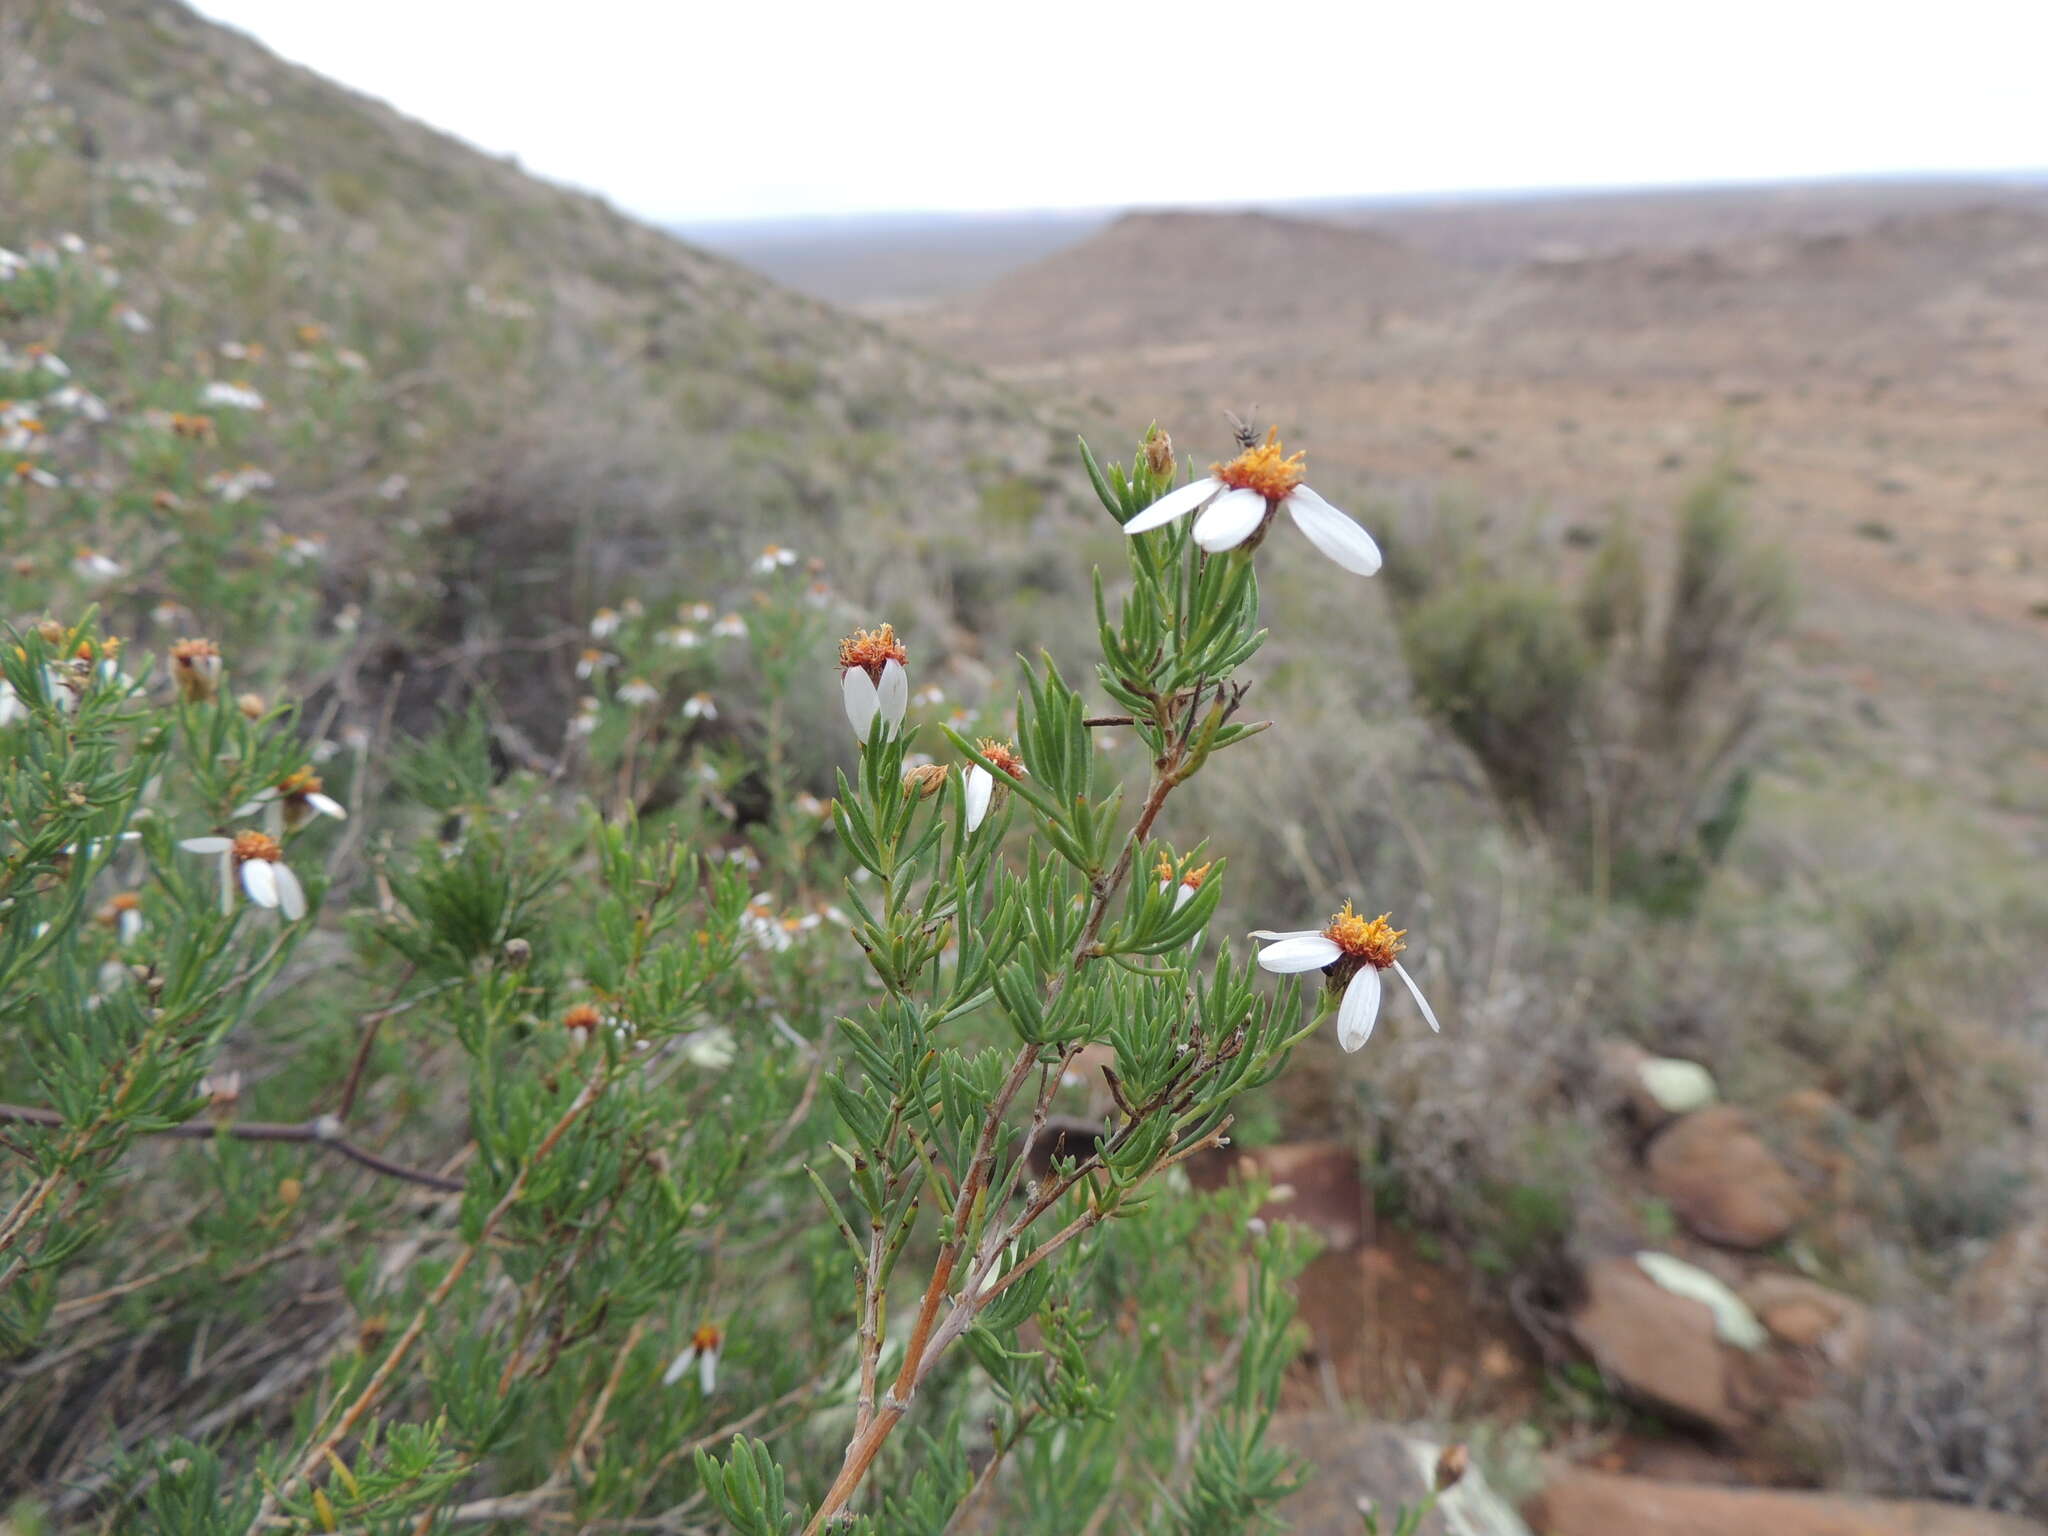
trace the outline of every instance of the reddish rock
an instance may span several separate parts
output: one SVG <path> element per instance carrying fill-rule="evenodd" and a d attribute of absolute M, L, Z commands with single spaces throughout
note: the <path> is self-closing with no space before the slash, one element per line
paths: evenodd
<path fill-rule="evenodd" d="M 1615 1256 L 1594 1262 L 1584 1271 L 1585 1297 L 1570 1319 L 1571 1332 L 1605 1374 L 1626 1392 L 1669 1413 L 1730 1435 L 1753 1426 L 1760 1404 L 1746 1356 L 1719 1341 L 1713 1312 L 1702 1302 L 1676 1295 L 1653 1282 L 1631 1256 Z"/>
<path fill-rule="evenodd" d="M 1852 1372 L 1859 1369 L 1867 1356 L 1870 1339 L 1870 1315 L 1863 1303 L 1802 1277 L 1785 1274 L 1762 1274 L 1751 1279 L 1739 1292 L 1776 1341 L 1792 1348 L 1815 1352 L 1832 1365 Z"/>
<path fill-rule="evenodd" d="M 1752 1118 L 1743 1110 L 1719 1104 L 1684 1116 L 1659 1133 L 1648 1149 L 1647 1162 L 1651 1185 L 1692 1232 L 1710 1241 L 1741 1248 L 1760 1248 L 1785 1237 L 1803 1214 L 1805 1204 L 1796 1182 L 1755 1130 Z"/>
<path fill-rule="evenodd" d="M 1731 1488 L 1649 1480 L 1574 1468 L 1557 1469 L 1525 1512 L 1538 1536 L 2044 1536 L 2048 1529 L 2029 1520 L 1935 1503 L 1866 1499 L 1834 1494 Z"/>

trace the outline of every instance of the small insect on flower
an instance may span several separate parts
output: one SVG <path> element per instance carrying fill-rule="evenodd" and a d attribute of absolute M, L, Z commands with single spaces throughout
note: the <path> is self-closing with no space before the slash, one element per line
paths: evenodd
<path fill-rule="evenodd" d="M 715 702 L 708 692 L 698 692 L 684 702 L 681 712 L 685 719 L 715 720 L 718 716 L 718 710 Z"/>
<path fill-rule="evenodd" d="M 171 674 L 180 696 L 186 703 L 206 703 L 218 695 L 222 673 L 220 650 L 206 638 L 185 638 L 177 641 L 170 647 Z"/>
<path fill-rule="evenodd" d="M 180 846 L 187 852 L 218 857 L 220 864 L 221 911 L 230 916 L 234 909 L 234 886 L 237 873 L 244 892 L 254 904 L 278 910 L 287 922 L 305 917 L 307 910 L 303 889 L 297 877 L 283 861 L 282 845 L 274 838 L 262 832 L 245 831 L 232 838 L 209 836 L 182 840 Z"/>
<path fill-rule="evenodd" d="M 235 816 L 251 815 L 273 806 L 286 830 L 296 830 L 318 815 L 345 820 L 348 812 L 340 803 L 324 793 L 322 779 L 310 770 L 302 768 L 288 775 L 276 785 L 262 790 L 251 800 L 233 811 Z"/>
<path fill-rule="evenodd" d="M 688 1346 L 676 1356 L 664 1373 L 663 1385 L 672 1386 L 681 1380 L 693 1366 L 697 1368 L 700 1391 L 707 1397 L 715 1391 L 717 1366 L 724 1336 L 723 1330 L 707 1322 L 696 1329 Z"/>
<path fill-rule="evenodd" d="M 650 706 L 660 701 L 661 691 L 645 678 L 636 676 L 618 689 L 617 697 L 621 702 L 636 707 Z"/>
<path fill-rule="evenodd" d="M 796 552 L 778 544 L 771 543 L 765 546 L 753 563 L 753 569 L 758 574 L 770 574 L 777 570 L 793 566 L 799 560 Z"/>
<path fill-rule="evenodd" d="M 1302 453 L 1285 456 L 1275 428 L 1264 444 L 1248 446 L 1233 460 L 1212 466 L 1211 475 L 1166 494 L 1124 524 L 1125 533 L 1134 535 L 1155 529 L 1199 509 L 1193 539 L 1205 552 L 1218 553 L 1255 540 L 1283 508 L 1319 551 L 1346 570 L 1369 577 L 1381 567 L 1382 557 L 1376 542 L 1356 522 L 1302 483 Z"/>
<path fill-rule="evenodd" d="M 838 663 L 842 671 L 844 707 L 858 741 L 867 743 L 878 717 L 892 734 L 900 728 L 908 704 L 907 653 L 889 623 L 882 623 L 876 630 L 859 629 L 839 643 Z"/>
<path fill-rule="evenodd" d="M 1391 928 L 1388 913 L 1369 920 L 1356 914 L 1348 901 L 1323 930 L 1255 931 L 1249 936 L 1263 942 L 1257 961 L 1264 970 L 1280 974 L 1323 970 L 1331 987 L 1343 989 L 1338 1018 L 1339 1043 L 1346 1052 L 1357 1051 L 1371 1038 L 1382 998 L 1381 970 L 1392 969 L 1404 983 L 1433 1031 L 1440 1031 L 1439 1021 L 1411 975 L 1394 957 L 1405 948 L 1404 931 Z"/>
<path fill-rule="evenodd" d="M 971 764 L 964 773 L 967 830 L 971 832 L 977 829 L 990 810 L 998 786 L 993 776 L 979 764 Z M 1027 776 L 1027 770 L 1012 744 L 983 737 L 976 742 L 976 750 L 1011 779 L 1021 779 Z"/>

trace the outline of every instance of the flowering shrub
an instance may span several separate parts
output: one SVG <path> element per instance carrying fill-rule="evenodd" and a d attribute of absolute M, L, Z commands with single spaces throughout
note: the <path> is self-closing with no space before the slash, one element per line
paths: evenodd
<path fill-rule="evenodd" d="M 1228 1140 L 1233 1102 L 1281 1073 L 1295 1044 L 1335 1012 L 1353 1049 L 1377 1014 L 1403 935 L 1346 907 L 1326 928 L 1272 936 L 1259 958 L 1210 934 L 1228 864 L 1168 816 L 1172 796 L 1224 752 L 1259 751 L 1244 668 L 1263 643 L 1252 550 L 1282 510 L 1354 572 L 1371 539 L 1299 483 L 1298 462 L 1254 441 L 1191 487 L 1157 432 L 1127 467 L 1084 467 L 1128 539 L 1129 582 L 1098 581 L 1095 704 L 1046 656 L 1025 663 L 1017 701 L 935 722 L 911 635 L 867 624 L 832 648 L 831 601 L 791 552 L 770 545 L 724 599 L 593 613 L 562 753 L 547 770 L 506 764 L 481 716 L 389 753 L 329 741 L 294 691 L 320 669 L 328 608 L 315 537 L 272 526 L 256 451 L 345 412 L 353 368 L 339 358 L 279 380 L 182 374 L 176 352 L 124 367 L 141 329 L 92 251 L 53 247 L 6 259 L 0 393 L 20 466 L 9 483 L 16 623 L 0 648 L 5 1170 L 0 1173 L 0 1345 L 15 1362 L 13 1480 L 67 1479 L 51 1513 L 204 1533 L 661 1516 L 679 1530 L 1244 1530 L 1295 1483 L 1295 1467 L 1264 1436 L 1287 1361 L 1299 1236 L 1252 1221 L 1258 1190 L 1196 1195 L 1181 1165 Z M 95 1391 L 77 1370 L 130 1331 L 143 1342 L 117 1392 L 120 1436 L 80 1463 L 71 1438 Z M 844 743 L 830 800 L 805 782 L 795 748 L 831 731 Z M 838 685 L 850 731 L 812 709 L 821 672 Z M 1107 1117 L 1077 1115 L 1075 1088 L 1106 1093 Z"/>

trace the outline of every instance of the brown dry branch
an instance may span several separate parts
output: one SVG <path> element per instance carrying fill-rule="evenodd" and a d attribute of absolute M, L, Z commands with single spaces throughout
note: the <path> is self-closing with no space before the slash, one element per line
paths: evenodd
<path fill-rule="evenodd" d="M 897 1376 L 878 1404 L 872 1401 L 872 1386 L 883 1340 L 863 1319 L 861 1339 L 863 1405 L 838 1474 L 804 1529 L 804 1536 L 817 1536 L 854 1495 L 921 1383 L 993 1294 L 982 1287 L 1006 1246 L 1051 1205 L 1035 1201 L 1015 1222 L 992 1224 L 973 1258 L 968 1279 L 942 1325 L 939 1316 L 966 1248 L 970 1225 L 988 1187 L 1004 1118 L 1036 1067 L 1044 1071 L 1034 1108 L 1034 1132 L 1042 1123 L 1050 1097 L 1073 1050 L 1064 1051 L 1055 1067 L 1040 1062 L 1039 1046 L 1027 1043 L 1019 1051 L 986 1114 L 973 1155 L 959 1184 L 942 1245 L 922 1296 Z M 1096 881 L 1090 909 L 1067 969 L 1051 982 L 1049 1002 L 1094 953 L 1102 924 L 1173 788 L 1182 780 L 1204 690 L 1198 687 L 1185 703 L 1178 736 L 1157 763 L 1148 796 L 1111 872 Z M 870 1237 L 868 1275 L 877 1274 L 886 1235 L 878 1228 Z M 1102 1218 L 1076 1223 L 1051 1240 L 1048 1251 L 1073 1240 Z M 1169 713 L 1179 701 L 1161 701 L 1158 707 L 1162 729 L 1171 729 Z M 1233 690 L 1225 708 L 1234 711 L 1243 690 Z M 867 1299 L 871 1309 L 880 1305 L 871 1282 Z"/>
<path fill-rule="evenodd" d="M 347 1139 L 337 1116 L 321 1116 L 304 1122 L 196 1121 L 139 1133 L 173 1139 L 212 1139 L 219 1137 L 248 1141 L 309 1144 L 331 1151 L 380 1174 L 445 1192 L 461 1192 L 464 1181 L 399 1163 Z M 0 1104 L 0 1121 L 61 1127 L 65 1122 L 57 1111 L 12 1104 Z"/>

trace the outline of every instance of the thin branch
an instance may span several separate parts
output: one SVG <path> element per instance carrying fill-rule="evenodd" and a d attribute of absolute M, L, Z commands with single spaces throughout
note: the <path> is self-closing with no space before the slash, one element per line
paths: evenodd
<path fill-rule="evenodd" d="M 338 1119 L 330 1115 L 293 1123 L 246 1121 L 195 1121 L 136 1133 L 175 1139 L 212 1139 L 223 1136 L 236 1140 L 311 1144 L 329 1150 L 383 1175 L 446 1192 L 460 1192 L 465 1186 L 464 1181 L 396 1162 L 343 1137 Z M 0 1121 L 57 1127 L 67 1123 L 57 1111 L 0 1102 Z"/>

